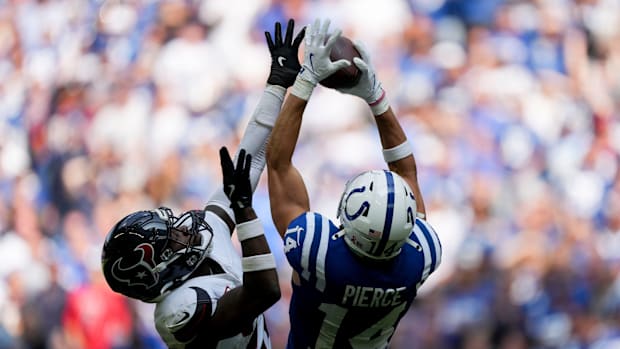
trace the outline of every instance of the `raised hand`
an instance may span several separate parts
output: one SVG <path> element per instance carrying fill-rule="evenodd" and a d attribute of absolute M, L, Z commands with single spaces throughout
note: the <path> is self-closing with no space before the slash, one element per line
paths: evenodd
<path fill-rule="evenodd" d="M 298 57 L 298 49 L 304 37 L 306 28 L 304 27 L 293 40 L 294 24 L 294 20 L 290 19 L 287 26 L 286 35 L 283 42 L 280 22 L 276 22 L 274 33 L 275 40 L 273 40 L 271 34 L 266 31 L 265 35 L 271 56 L 272 61 L 271 66 L 271 70 L 267 82 L 272 85 L 278 85 L 287 88 L 293 84 L 298 73 L 301 67 Z"/>
<path fill-rule="evenodd" d="M 230 207 L 236 210 L 246 208 L 252 206 L 252 189 L 249 176 L 250 172 L 252 158 L 251 154 L 246 154 L 245 149 L 241 149 L 238 156 L 236 168 L 233 166 L 233 162 L 226 147 L 222 147 L 219 152 L 220 156 L 223 179 L 224 192 L 231 202 Z"/>
<path fill-rule="evenodd" d="M 365 100 L 369 105 L 375 115 L 385 112 L 389 106 L 385 97 L 385 92 L 382 85 L 377 77 L 371 62 L 370 56 L 362 44 L 358 40 L 353 44 L 360 54 L 361 58 L 354 57 L 353 62 L 362 73 L 360 80 L 355 86 L 348 88 L 336 88 L 340 92 L 357 96 Z"/>
<path fill-rule="evenodd" d="M 337 88 L 338 91 L 357 96 L 365 100 L 369 104 L 377 100 L 380 96 L 382 92 L 381 84 L 377 78 L 370 60 L 370 57 L 368 53 L 360 42 L 355 42 L 354 45 L 360 54 L 361 58 L 355 57 L 352 62 L 358 67 L 362 73 L 360 80 L 356 85 L 350 88 Z"/>
<path fill-rule="evenodd" d="M 350 61 L 343 59 L 333 62 L 331 61 L 330 56 L 331 50 L 336 41 L 341 36 L 341 30 L 336 31 L 330 35 L 328 32 L 330 21 L 326 20 L 322 22 L 317 18 L 309 29 L 304 41 L 305 45 L 304 60 L 301 70 L 299 74 L 301 78 L 315 85 L 320 81 L 342 68 L 351 65 Z"/>

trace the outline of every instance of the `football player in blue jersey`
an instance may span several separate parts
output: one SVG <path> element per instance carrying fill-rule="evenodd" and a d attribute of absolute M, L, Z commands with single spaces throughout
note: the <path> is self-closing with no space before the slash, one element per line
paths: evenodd
<path fill-rule="evenodd" d="M 272 348 L 262 313 L 281 298 L 275 262 L 263 233 L 262 224 L 252 208 L 252 196 L 265 165 L 265 146 L 277 118 L 287 88 L 292 85 L 299 70 L 298 49 L 304 35 L 304 28 L 293 38 L 294 22 L 290 19 L 283 39 L 280 23 L 276 23 L 273 38 L 269 31 L 265 33 L 272 59 L 270 72 L 265 90 L 241 140 L 235 167 L 226 147 L 220 150 L 223 184 L 206 203 L 206 208 L 175 215 L 168 207 L 131 213 L 119 221 L 109 232 L 103 247 L 102 268 L 106 281 L 113 290 L 129 297 L 156 304 L 154 317 L 157 330 L 169 348 Z M 232 243 L 231 238 L 235 225 L 242 252 L 241 259 Z"/>
<path fill-rule="evenodd" d="M 410 306 L 419 288 L 438 267 L 441 260 L 441 247 L 438 236 L 426 220 L 425 206 L 417 180 L 416 165 L 410 144 L 386 98 L 385 92 L 375 74 L 367 53 L 361 45 L 355 44 L 362 57 L 351 62 L 341 60 L 334 62 L 330 60 L 330 51 L 341 31 L 328 35 L 329 22 L 316 20 L 308 29 L 305 39 L 305 52 L 302 67 L 282 108 L 269 143 L 267 153 L 268 183 L 273 222 L 283 239 L 285 254 L 293 270 L 288 348 L 386 348 L 400 320 Z M 354 63 L 362 72 L 362 77 L 354 87 L 339 91 L 357 96 L 367 102 L 374 116 L 383 148 L 383 156 L 390 170 L 374 170 L 361 173 L 347 182 L 338 207 L 339 224 L 311 210 L 307 190 L 301 175 L 291 162 L 298 137 L 305 107 L 317 83 L 341 68 Z"/>

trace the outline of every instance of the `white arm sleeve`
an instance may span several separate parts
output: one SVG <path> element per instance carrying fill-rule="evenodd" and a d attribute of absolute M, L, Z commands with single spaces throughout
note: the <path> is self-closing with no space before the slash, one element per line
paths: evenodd
<path fill-rule="evenodd" d="M 255 190 L 265 166 L 266 162 L 266 145 L 281 108 L 286 91 L 284 87 L 273 85 L 267 85 L 255 110 L 246 128 L 232 162 L 236 163 L 238 155 L 240 149 L 244 149 L 250 154 L 252 154 L 252 162 L 250 174 L 250 179 L 253 190 Z M 230 217 L 234 219 L 234 215 L 229 207 L 230 203 L 228 199 L 220 187 L 212 196 L 209 200 L 208 204 L 216 204 L 224 209 L 228 212 Z"/>

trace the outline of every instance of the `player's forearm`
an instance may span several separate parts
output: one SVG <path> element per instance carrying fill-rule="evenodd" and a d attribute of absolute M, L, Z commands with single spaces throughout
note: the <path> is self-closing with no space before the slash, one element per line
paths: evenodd
<path fill-rule="evenodd" d="M 417 176 L 416 167 L 411 148 L 406 135 L 402 127 L 396 117 L 391 107 L 383 113 L 375 116 L 375 120 L 380 137 L 381 143 L 383 150 L 384 158 L 390 169 L 402 175 L 410 175 Z"/>
<path fill-rule="evenodd" d="M 241 212 L 236 212 L 237 220 L 249 219 L 238 225 L 238 236 L 241 243 L 244 290 L 255 300 L 251 301 L 259 313 L 265 310 L 280 298 L 279 282 L 274 258 L 271 252 L 267 241 L 264 235 L 261 221 L 256 218 L 256 214 L 252 208 L 246 208 Z"/>
<path fill-rule="evenodd" d="M 246 207 L 242 208 L 237 208 L 233 210 L 237 224 L 240 224 L 257 219 L 257 215 L 252 207 Z"/>
<path fill-rule="evenodd" d="M 244 149 L 253 156 L 252 169 L 250 173 L 250 180 L 254 190 L 257 185 L 265 165 L 265 147 L 279 113 L 284 97 L 286 90 L 284 87 L 273 85 L 268 85 L 265 89 L 257 106 L 248 124 L 240 142 L 239 149 Z"/>
<path fill-rule="evenodd" d="M 405 133 L 397 119 L 391 107 L 383 113 L 375 116 L 375 120 L 380 137 L 381 143 L 384 149 L 392 148 L 401 144 L 407 140 L 406 134 Z"/>
<path fill-rule="evenodd" d="M 252 115 L 251 119 L 263 126 L 270 129 L 274 126 L 286 93 L 286 88 L 276 85 L 267 85 L 264 90 L 262 95 Z"/>
<path fill-rule="evenodd" d="M 384 153 L 385 160 L 390 169 L 402 175 L 416 175 L 416 170 L 415 161 L 405 133 L 397 119 L 391 107 L 383 113 L 375 116 L 376 123 Z M 396 154 L 392 153 L 385 157 L 385 150 L 392 149 L 399 149 L 396 147 L 402 147 L 403 151 L 397 151 Z M 402 153 L 399 157 L 398 153 Z"/>
<path fill-rule="evenodd" d="M 425 207 L 420 188 L 417 179 L 417 165 L 406 135 L 396 116 L 391 107 L 383 113 L 375 116 L 376 123 L 380 137 L 385 160 L 390 170 L 397 173 L 406 179 L 414 193 L 417 203 L 417 211 L 421 213 L 425 214 Z"/>
<path fill-rule="evenodd" d="M 268 166 L 272 169 L 276 170 L 281 167 L 290 165 L 293 153 L 295 149 L 298 138 L 302 120 L 302 115 L 308 102 L 292 94 L 287 97 L 283 106 L 278 119 L 273 130 L 271 138 L 268 147 L 267 156 Z"/>

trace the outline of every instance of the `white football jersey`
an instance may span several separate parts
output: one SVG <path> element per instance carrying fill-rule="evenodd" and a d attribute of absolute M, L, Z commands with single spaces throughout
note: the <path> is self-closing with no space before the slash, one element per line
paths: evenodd
<path fill-rule="evenodd" d="M 215 312 L 218 300 L 229 290 L 242 285 L 242 275 L 241 258 L 232 243 L 228 226 L 212 212 L 206 211 L 205 220 L 213 229 L 212 249 L 208 257 L 216 261 L 226 273 L 196 277 L 189 279 L 171 292 L 160 302 L 156 305 L 154 317 L 157 330 L 164 341 L 170 349 L 184 348 L 201 330 L 195 326 L 204 316 L 212 316 Z M 266 326 L 263 315 L 260 315 L 254 322 L 252 329 L 248 329 L 248 333 L 239 334 L 219 341 L 216 348 L 271 348 Z"/>

